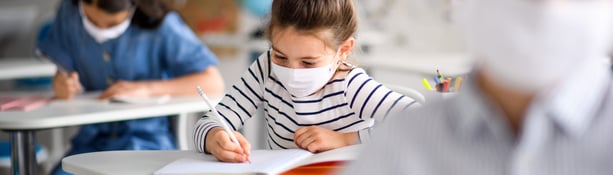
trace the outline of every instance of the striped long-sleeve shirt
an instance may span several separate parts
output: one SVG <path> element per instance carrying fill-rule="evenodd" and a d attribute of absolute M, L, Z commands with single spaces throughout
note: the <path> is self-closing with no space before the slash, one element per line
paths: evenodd
<path fill-rule="evenodd" d="M 270 149 L 279 149 L 298 148 L 294 141 L 294 132 L 302 127 L 311 126 L 317 126 L 344 133 L 357 131 L 362 143 L 367 142 L 370 135 L 370 129 L 376 121 L 382 121 L 387 114 L 397 112 L 415 104 L 415 100 L 392 91 L 375 81 L 360 68 L 354 67 L 343 77 L 335 77 L 326 84 L 323 89 L 309 96 L 298 98 L 290 95 L 283 85 L 270 70 L 270 53 L 264 53 L 247 70 L 237 83 L 235 83 L 216 108 L 219 113 L 232 129 L 237 130 L 244 126 L 245 121 L 253 117 L 256 110 L 260 107 L 264 109 L 268 135 L 267 144 Z M 201 152 L 205 152 L 205 145 L 206 135 L 211 128 L 221 126 L 215 119 L 205 116 L 197 122 L 194 132 L 194 142 L 197 149 Z"/>

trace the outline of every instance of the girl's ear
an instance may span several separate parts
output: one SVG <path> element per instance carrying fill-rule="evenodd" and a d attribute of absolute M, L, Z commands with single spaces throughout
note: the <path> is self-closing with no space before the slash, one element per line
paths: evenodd
<path fill-rule="evenodd" d="M 352 52 L 352 50 L 355 44 L 355 39 L 354 37 L 350 37 L 341 44 L 339 52 L 340 52 L 339 54 L 341 58 L 341 62 L 345 61 L 347 58 Z"/>

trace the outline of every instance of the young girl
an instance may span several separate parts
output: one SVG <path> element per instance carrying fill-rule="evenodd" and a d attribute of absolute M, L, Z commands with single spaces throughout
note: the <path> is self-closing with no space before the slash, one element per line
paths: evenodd
<path fill-rule="evenodd" d="M 216 107 L 220 114 L 233 130 L 238 130 L 243 126 L 244 122 L 252 117 L 259 106 L 264 108 L 268 132 L 267 146 L 271 149 L 301 148 L 314 152 L 319 152 L 368 141 L 370 130 L 376 120 L 381 120 L 389 113 L 406 108 L 416 103 L 414 100 L 392 91 L 376 82 L 361 69 L 344 62 L 352 51 L 355 41 L 353 37 L 357 29 L 357 20 L 352 0 L 274 0 L 272 7 L 272 17 L 267 32 L 272 48 L 257 59 L 238 82 L 232 86 L 231 90 Z M 234 162 L 242 162 L 248 160 L 250 145 L 239 132 L 234 132 L 242 148 L 235 144 L 214 118 L 208 116 L 199 120 L 195 129 L 194 138 L 198 151 L 212 154 L 221 161 Z"/>

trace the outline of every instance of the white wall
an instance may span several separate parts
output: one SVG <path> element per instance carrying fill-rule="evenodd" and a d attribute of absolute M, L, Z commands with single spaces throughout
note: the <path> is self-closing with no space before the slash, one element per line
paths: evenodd
<path fill-rule="evenodd" d="M 359 7 L 360 15 L 360 26 L 357 38 L 357 43 L 365 44 L 369 46 L 368 52 L 357 52 L 355 58 L 359 60 L 369 59 L 372 60 L 389 60 L 389 57 L 396 57 L 393 59 L 420 59 L 418 58 L 409 58 L 409 55 L 423 55 L 445 53 L 463 53 L 465 49 L 451 17 L 453 11 L 450 2 L 454 0 L 383 0 L 379 1 L 365 0 L 356 0 Z M 367 71 L 379 82 L 386 84 L 393 84 L 413 88 L 425 94 L 429 93 L 424 88 L 421 83 L 421 79 L 425 78 L 432 79 L 422 74 L 418 74 L 410 70 L 402 71 L 389 69 L 385 67 L 375 67 Z M 432 69 L 432 76 L 436 70 Z M 402 56 L 406 53 L 406 57 Z"/>
<path fill-rule="evenodd" d="M 30 57 L 34 48 L 35 39 L 42 22 L 52 18 L 56 9 L 56 5 L 59 0 L 2 0 L 0 3 L 0 59 L 7 57 Z"/>

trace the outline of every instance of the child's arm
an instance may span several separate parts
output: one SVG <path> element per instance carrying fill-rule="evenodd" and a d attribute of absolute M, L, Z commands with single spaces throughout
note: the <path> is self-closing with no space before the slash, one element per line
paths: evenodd
<path fill-rule="evenodd" d="M 334 149 L 359 143 L 359 140 L 357 132 L 344 133 L 333 131 L 332 130 L 317 126 L 310 126 L 308 127 L 304 127 L 299 129 L 295 131 L 294 141 L 298 147 L 315 153 Z"/>
<path fill-rule="evenodd" d="M 262 95 L 263 94 L 261 86 L 263 86 L 264 76 L 268 76 L 266 67 L 263 68 L 266 58 L 259 57 L 243 75 L 238 82 L 233 85 L 219 104 L 215 107 L 219 113 L 231 128 L 235 131 L 243 127 L 245 121 L 252 117 L 255 112 L 264 99 Z M 212 129 L 221 125 L 216 122 L 218 121 L 206 116 L 202 118 L 197 122 L 194 132 L 194 143 L 199 152 L 207 152 L 206 144 L 209 139 L 207 136 L 208 132 Z"/>
<path fill-rule="evenodd" d="M 104 91 L 99 97 L 101 99 L 106 99 L 118 96 L 139 97 L 145 97 L 169 95 L 175 96 L 198 95 L 192 88 L 185 88 L 188 87 L 194 87 L 197 85 L 201 86 L 208 94 L 222 94 L 224 85 L 223 80 L 217 68 L 212 66 L 201 72 L 198 72 L 167 80 L 137 81 L 118 81 Z"/>

